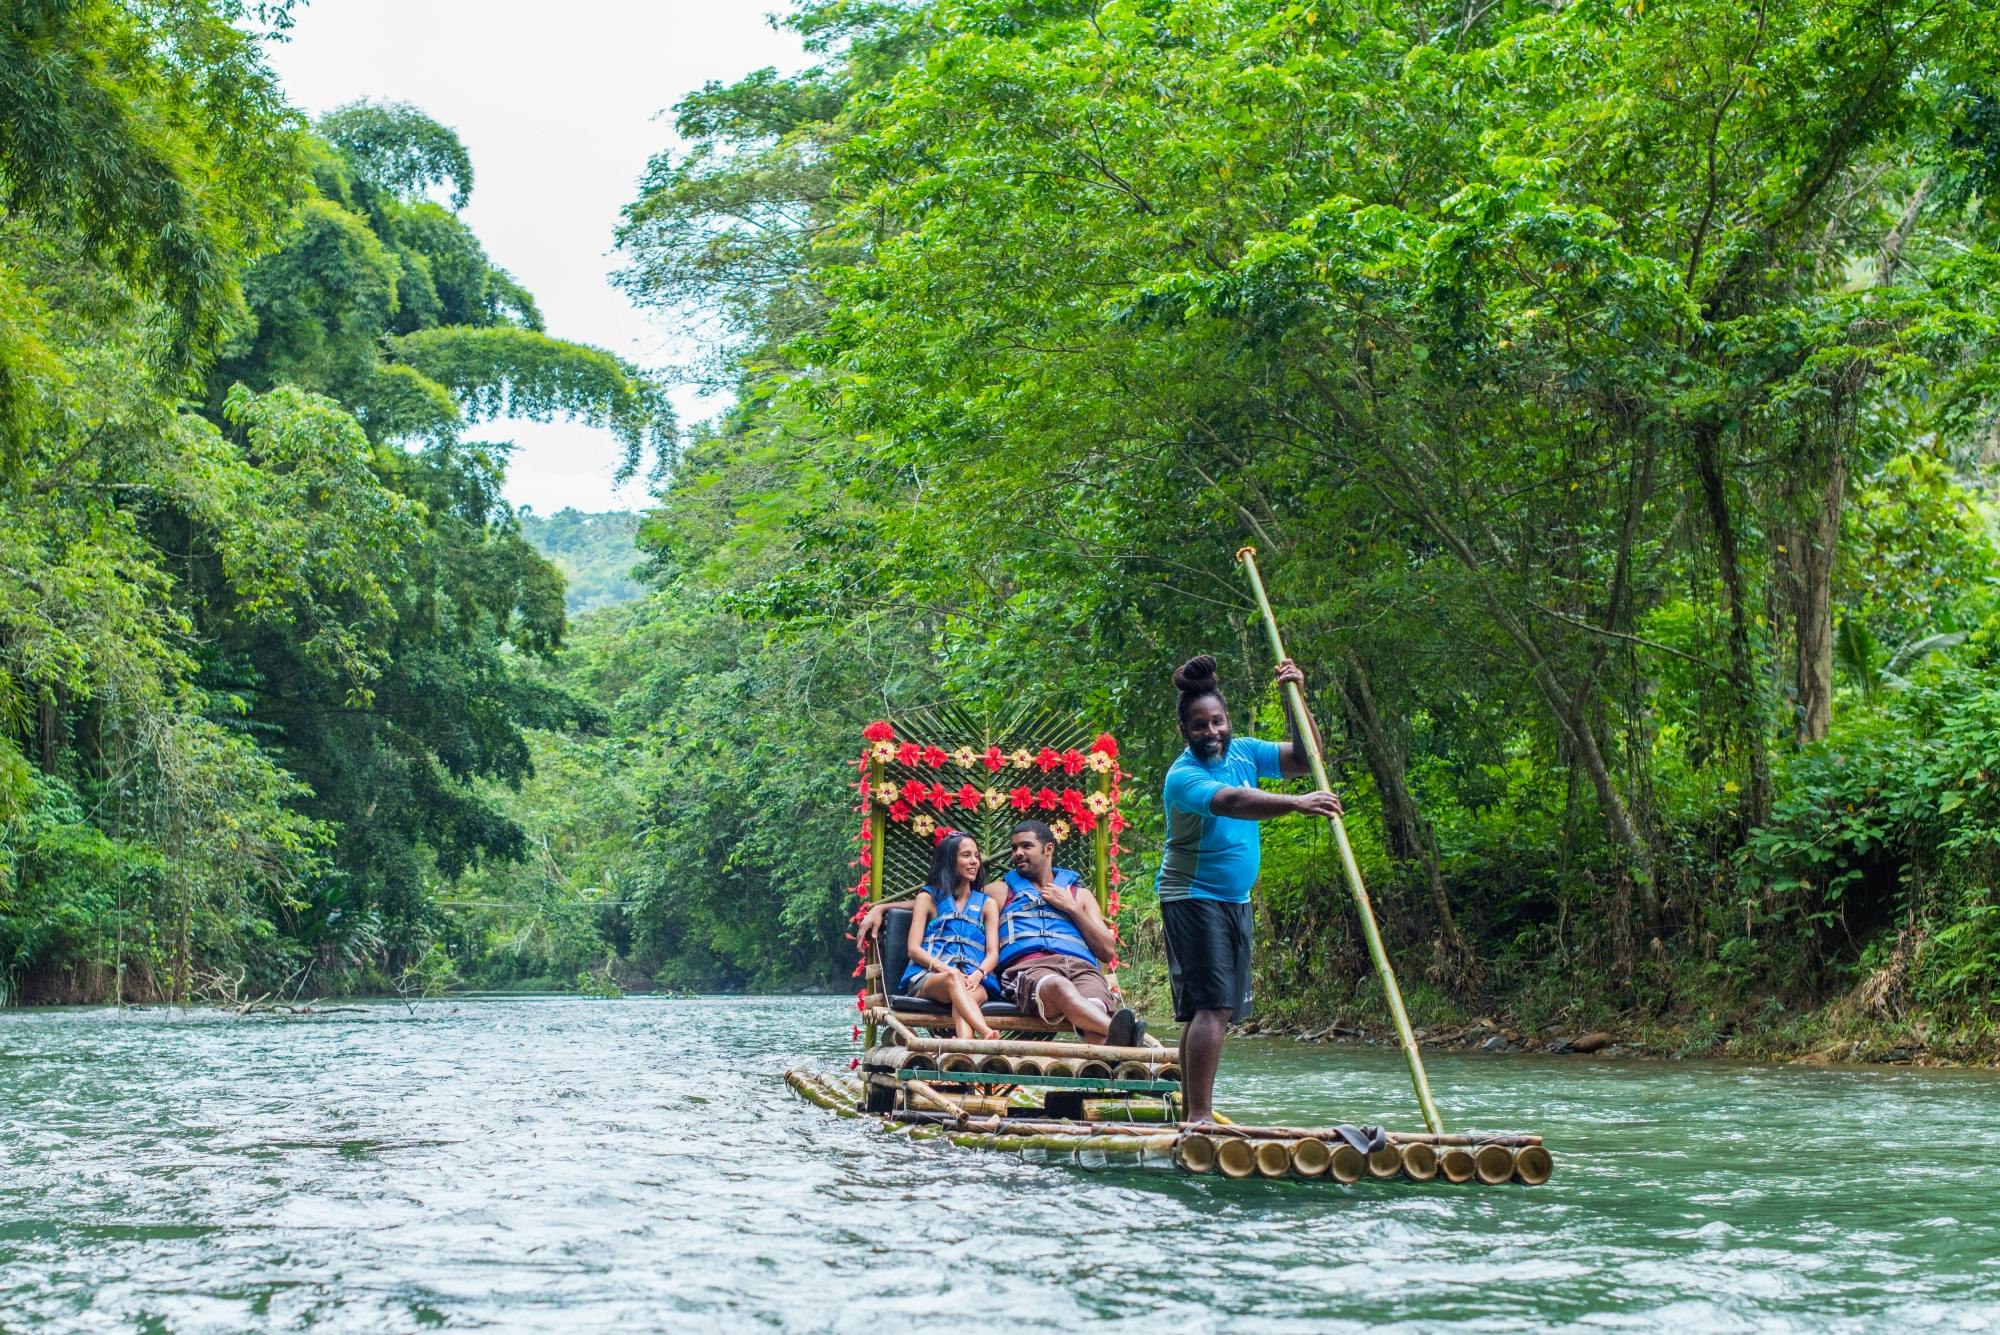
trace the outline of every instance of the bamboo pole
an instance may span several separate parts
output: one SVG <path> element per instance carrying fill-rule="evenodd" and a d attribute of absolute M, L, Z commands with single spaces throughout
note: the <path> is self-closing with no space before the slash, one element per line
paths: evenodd
<path fill-rule="evenodd" d="M 1089 1121 L 1111 1123 L 1138 1123 L 1157 1124 L 1172 1122 L 1167 1105 L 1163 1102 L 1153 1102 L 1134 1099 L 1086 1099 L 1083 1104 L 1084 1117 Z"/>
<path fill-rule="evenodd" d="M 1443 1131 L 1443 1122 L 1432 1099 L 1427 1077 L 1396 980 L 1380 936 L 1371 903 L 1340 816 L 1329 818 L 1361 927 L 1403 1048 L 1417 1100 L 1427 1128 L 1435 1134 Z M 1284 694 L 1296 719 L 1315 782 L 1322 791 L 1331 789 L 1316 731 L 1301 692 L 1295 683 L 1287 683 Z M 1256 562 L 1254 546 L 1245 546 L 1236 553 L 1246 570 L 1275 655 L 1281 661 L 1288 657 Z"/>

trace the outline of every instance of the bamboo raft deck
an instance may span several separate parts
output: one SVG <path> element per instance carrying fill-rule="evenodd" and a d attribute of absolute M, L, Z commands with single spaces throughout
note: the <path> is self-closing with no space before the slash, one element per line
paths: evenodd
<path fill-rule="evenodd" d="M 1091 1168 L 1159 1169 L 1238 1180 L 1257 1178 L 1348 1184 L 1395 1180 L 1481 1185 L 1542 1185 L 1553 1174 L 1553 1159 L 1539 1136 L 1508 1133 L 1386 1133 L 1387 1144 L 1365 1155 L 1330 1128 L 1179 1123 L 1176 1116 L 1179 1081 L 1173 1053 L 1161 1048 L 1111 1048 L 1078 1042 L 922 1038 L 911 1035 L 914 1046 L 892 1045 L 870 1049 L 853 1075 L 829 1077 L 798 1069 L 787 1072 L 787 1085 L 802 1098 L 841 1116 L 873 1119 L 885 1133 Z"/>

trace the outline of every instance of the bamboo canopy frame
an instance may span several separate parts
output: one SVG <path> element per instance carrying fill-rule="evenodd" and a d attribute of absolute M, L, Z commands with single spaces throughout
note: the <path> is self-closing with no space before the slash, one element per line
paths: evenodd
<path fill-rule="evenodd" d="M 1430 1132 L 1441 1133 L 1444 1125 L 1431 1096 L 1426 1074 L 1394 973 L 1381 939 L 1379 928 L 1341 817 L 1328 817 L 1363 934 L 1385 996 L 1406 1060 L 1421 1113 Z M 1315 783 L 1324 791 L 1331 787 L 1316 731 L 1297 683 L 1286 682 L 1283 695 L 1297 722 Z M 1281 662 L 1288 657 L 1256 561 L 1255 547 L 1245 545 L 1236 554 L 1247 573 L 1274 655 Z"/>

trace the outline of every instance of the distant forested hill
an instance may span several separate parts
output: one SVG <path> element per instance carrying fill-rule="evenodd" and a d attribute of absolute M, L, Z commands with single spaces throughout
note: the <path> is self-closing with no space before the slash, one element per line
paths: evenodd
<path fill-rule="evenodd" d="M 640 516 L 629 512 L 586 513 L 567 507 L 549 517 L 524 510 L 519 517 L 523 535 L 532 546 L 561 570 L 566 580 L 566 606 L 571 614 L 635 600 L 643 594 L 643 588 L 630 577 L 642 558 L 634 543 Z"/>

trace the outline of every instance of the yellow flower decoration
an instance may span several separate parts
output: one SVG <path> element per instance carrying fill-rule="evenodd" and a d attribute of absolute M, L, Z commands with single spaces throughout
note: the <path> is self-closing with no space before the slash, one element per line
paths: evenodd
<path fill-rule="evenodd" d="M 1072 828 L 1069 822 L 1063 819 L 1059 819 L 1051 823 L 1050 830 L 1057 842 L 1063 842 L 1067 840 L 1072 832 Z"/>
<path fill-rule="evenodd" d="M 1103 773 L 1110 772 L 1113 768 L 1114 762 L 1110 756 L 1098 751 L 1092 751 L 1085 756 L 1085 766 L 1093 772 Z"/>
<path fill-rule="evenodd" d="M 1111 800 L 1108 794 L 1101 792 L 1091 792 L 1085 796 L 1083 800 L 1086 807 L 1095 815 L 1104 816 L 1111 808 Z"/>
<path fill-rule="evenodd" d="M 871 749 L 871 755 L 874 760 L 886 763 L 893 761 L 897 753 L 897 749 L 894 743 L 885 740 L 874 743 Z"/>
<path fill-rule="evenodd" d="M 1032 754 L 1024 748 L 1014 750 L 1007 758 L 1009 765 L 1015 768 L 1024 769 L 1029 767 L 1033 764 L 1034 758 Z"/>
<path fill-rule="evenodd" d="M 997 810 L 1006 805 L 1008 801 L 1007 794 L 995 788 L 989 788 L 984 791 L 983 798 L 987 810 Z"/>
<path fill-rule="evenodd" d="M 961 768 L 968 768 L 975 764 L 977 759 L 976 753 L 968 746 L 961 746 L 950 753 L 949 758 L 952 764 Z"/>
<path fill-rule="evenodd" d="M 899 798 L 900 790 L 896 784 L 885 781 L 876 785 L 872 792 L 875 801 L 884 806 L 892 805 Z"/>
<path fill-rule="evenodd" d="M 936 830 L 936 824 L 932 817 L 926 814 L 918 814 L 910 821 L 910 826 L 913 833 L 922 837 L 928 837 Z"/>

